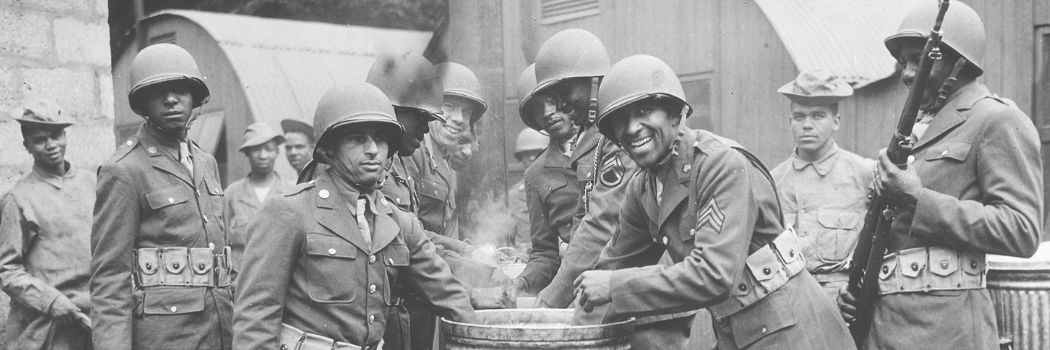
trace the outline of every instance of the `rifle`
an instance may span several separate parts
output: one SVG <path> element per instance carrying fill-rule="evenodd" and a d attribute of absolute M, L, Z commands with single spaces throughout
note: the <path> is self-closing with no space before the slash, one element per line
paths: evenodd
<path fill-rule="evenodd" d="M 890 205 L 884 196 L 872 192 L 870 203 L 858 241 L 850 262 L 849 279 L 847 287 L 848 292 L 856 297 L 855 308 L 855 317 L 849 326 L 851 334 L 858 347 L 863 343 L 868 334 L 872 320 L 875 300 L 878 295 L 878 279 L 881 265 L 888 248 L 888 239 L 892 218 L 885 217 L 883 213 Z M 941 36 L 940 29 L 949 4 L 949 0 L 940 0 L 938 16 L 925 44 L 919 63 L 919 68 L 911 87 L 903 110 L 900 116 L 896 132 L 892 136 L 886 151 L 889 160 L 902 169 L 907 168 L 907 159 L 911 155 L 913 146 L 911 136 L 913 128 L 918 116 L 924 92 L 935 61 L 940 59 L 942 54 L 940 50 Z"/>

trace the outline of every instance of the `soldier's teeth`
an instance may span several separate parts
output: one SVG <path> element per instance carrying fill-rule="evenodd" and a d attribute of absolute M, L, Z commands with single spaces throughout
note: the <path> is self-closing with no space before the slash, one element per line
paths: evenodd
<path fill-rule="evenodd" d="M 647 137 L 642 139 L 635 141 L 630 144 L 631 147 L 636 148 L 642 146 L 646 144 L 652 140 L 652 137 Z"/>

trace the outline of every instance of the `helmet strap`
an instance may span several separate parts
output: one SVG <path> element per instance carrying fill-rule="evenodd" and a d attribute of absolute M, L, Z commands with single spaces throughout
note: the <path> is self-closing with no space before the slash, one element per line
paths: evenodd
<path fill-rule="evenodd" d="M 932 105 L 927 111 L 931 113 L 938 111 L 942 107 L 949 97 L 954 93 L 957 88 L 958 76 L 963 68 L 964 68 L 969 61 L 965 58 L 960 56 L 956 61 L 947 79 L 943 82 L 938 90 L 938 94 Z"/>
<path fill-rule="evenodd" d="M 600 83 L 601 77 L 591 77 L 591 84 L 589 105 L 588 112 L 588 122 L 593 123 L 596 121 L 598 108 L 598 91 Z"/>

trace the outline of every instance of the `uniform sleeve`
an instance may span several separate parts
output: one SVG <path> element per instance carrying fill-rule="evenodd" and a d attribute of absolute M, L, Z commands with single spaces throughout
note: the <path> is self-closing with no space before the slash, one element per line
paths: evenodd
<path fill-rule="evenodd" d="M 608 142 L 608 156 L 604 158 L 619 162 L 623 168 L 622 179 L 614 186 L 605 186 L 598 182 L 590 194 L 589 207 L 576 228 L 557 273 L 550 284 L 538 294 L 538 298 L 551 307 L 563 308 L 570 304 L 573 297 L 572 293 L 574 280 L 583 272 L 593 268 L 602 250 L 616 229 L 619 219 L 620 207 L 624 200 L 628 182 L 638 170 L 637 165 L 618 148 Z M 580 211 L 584 209 L 582 203 L 578 207 Z"/>
<path fill-rule="evenodd" d="M 415 217 L 411 217 L 411 229 L 407 230 L 405 235 L 410 255 L 408 274 L 408 282 L 412 285 L 438 310 L 438 314 L 460 322 L 474 319 L 474 311 L 470 303 L 467 291 L 460 281 L 454 277 L 447 263 L 438 255 L 432 242 L 426 238 L 421 224 Z"/>
<path fill-rule="evenodd" d="M 607 318 L 619 319 L 628 316 L 642 316 L 692 310 L 712 305 L 725 300 L 732 282 L 742 274 L 748 248 L 759 214 L 759 204 L 755 194 L 757 185 L 772 188 L 767 179 L 740 153 L 730 149 L 714 153 L 703 164 L 691 187 L 696 191 L 696 206 L 688 206 L 700 211 L 710 206 L 719 208 L 724 218 L 721 225 L 711 221 L 701 220 L 692 235 L 691 240 L 693 248 L 683 260 L 671 266 L 657 264 L 618 270 L 611 284 L 611 300 Z M 628 220 L 621 221 L 621 234 L 605 248 L 610 260 L 620 256 L 630 257 L 638 254 L 639 248 L 632 246 L 648 244 L 648 234 L 637 225 L 646 223 L 637 215 Z"/>
<path fill-rule="evenodd" d="M 261 211 L 250 220 L 247 227 L 247 239 L 239 276 L 236 282 L 238 294 L 234 304 L 233 344 L 236 349 L 276 349 L 280 346 L 278 337 L 280 333 L 288 287 L 298 256 L 303 237 L 300 231 L 302 216 L 290 207 L 284 198 L 276 198 L 266 202 Z"/>
<path fill-rule="evenodd" d="M 431 231 L 424 230 L 425 235 L 436 245 L 441 249 L 442 249 L 454 252 L 458 254 L 466 254 L 473 249 L 471 245 L 467 243 L 451 237 L 441 235 Z"/>
<path fill-rule="evenodd" d="M 0 201 L 0 249 L 0 283 L 3 289 L 11 298 L 32 309 L 43 314 L 48 314 L 52 303 L 59 298 L 67 298 L 59 290 L 27 272 L 24 265 L 24 259 L 25 247 L 37 237 L 37 225 L 23 213 L 15 195 L 9 194 Z"/>
<path fill-rule="evenodd" d="M 976 160 L 977 184 L 984 200 L 964 200 L 926 188 L 919 195 L 911 227 L 912 233 L 966 247 L 973 250 L 993 254 L 1030 257 L 1035 253 L 1039 243 L 1043 218 L 1043 181 L 1039 137 L 1030 120 L 1021 112 L 1014 108 L 1004 109 L 983 127 L 988 131 L 980 137 L 975 154 Z"/>
<path fill-rule="evenodd" d="M 799 227 L 797 219 L 798 213 L 798 203 L 795 190 L 791 184 L 787 183 L 791 168 L 790 159 L 780 164 L 771 171 L 771 177 L 775 180 L 779 193 L 779 202 L 781 206 L 784 217 L 784 222 L 789 225 L 797 229 Z"/>
<path fill-rule="evenodd" d="M 559 248 L 559 238 L 556 231 L 552 227 L 549 212 L 539 194 L 538 189 L 537 179 L 525 176 L 525 194 L 528 210 L 531 247 L 528 253 L 528 262 L 520 276 L 526 281 L 526 291 L 534 293 L 549 284 L 560 265 Z"/>
<path fill-rule="evenodd" d="M 131 350 L 133 335 L 132 325 L 132 314 L 135 303 L 133 292 L 133 276 L 135 239 L 139 226 L 139 203 L 136 190 L 127 176 L 120 169 L 113 165 L 103 165 L 99 171 L 91 239 L 92 258 L 91 263 L 91 292 L 94 348 L 98 349 Z"/>

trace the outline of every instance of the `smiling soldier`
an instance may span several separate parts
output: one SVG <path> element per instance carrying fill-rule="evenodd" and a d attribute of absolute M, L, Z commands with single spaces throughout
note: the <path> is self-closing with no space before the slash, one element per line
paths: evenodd
<path fill-rule="evenodd" d="M 871 183 L 874 160 L 864 158 L 839 147 L 833 139 L 840 126 L 839 101 L 852 95 L 853 89 L 844 81 L 825 71 L 807 71 L 779 89 L 791 102 L 790 126 L 796 145 L 790 157 L 773 169 L 771 173 L 780 191 L 780 200 L 787 224 L 793 226 L 800 237 L 803 252 L 807 259 L 807 268 L 824 289 L 830 300 L 834 301 L 840 288 L 848 282 L 848 266 L 849 258 L 856 244 L 868 203 L 868 188 Z"/>

